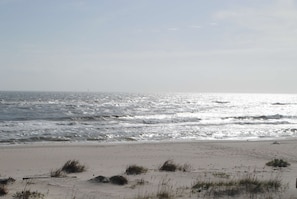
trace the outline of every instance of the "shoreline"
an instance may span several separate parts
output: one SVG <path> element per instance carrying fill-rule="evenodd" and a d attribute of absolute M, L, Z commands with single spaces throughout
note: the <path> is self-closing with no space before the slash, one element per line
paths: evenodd
<path fill-rule="evenodd" d="M 140 141 L 136 140 L 126 141 L 101 142 L 99 141 L 51 141 L 29 142 L 20 142 L 12 143 L 8 142 L 0 143 L 0 147 L 19 146 L 21 147 L 24 146 L 46 146 L 51 147 L 51 145 L 56 146 L 61 146 L 59 145 L 67 146 L 65 145 L 74 146 L 82 146 L 89 145 L 87 146 L 98 145 L 132 145 L 137 144 L 164 144 L 185 143 L 217 143 L 224 142 L 222 143 L 229 142 L 263 142 L 284 141 L 284 140 L 291 141 L 297 141 L 297 137 L 271 137 L 267 138 L 256 138 L 234 139 L 206 139 L 202 140 L 192 139 L 168 140 L 164 140 Z"/>
<path fill-rule="evenodd" d="M 197 179 L 207 175 L 207 178 L 213 177 L 213 173 L 224 173 L 233 176 L 240 176 L 250 172 L 256 174 L 260 177 L 268 177 L 272 175 L 281 175 L 284 183 L 288 183 L 288 189 L 285 194 L 285 198 L 294 198 L 297 194 L 296 184 L 297 170 L 297 139 L 291 138 L 289 139 L 282 139 L 247 141 L 222 140 L 218 141 L 205 141 L 159 142 L 141 143 L 137 142 L 121 143 L 49 143 L 40 143 L 13 145 L 0 145 L 0 178 L 11 177 L 16 179 L 15 183 L 8 186 L 9 194 L 2 198 L 11 198 L 12 194 L 23 189 L 26 184 L 22 179 L 26 177 L 48 176 L 51 170 L 61 167 L 67 160 L 76 159 L 87 166 L 87 171 L 82 173 L 68 175 L 76 178 L 56 178 L 34 179 L 30 181 L 29 188 L 33 191 L 39 190 L 40 192 L 49 194 L 44 198 L 70 198 L 71 193 L 78 198 L 136 198 L 137 195 L 143 195 L 146 193 L 153 193 L 158 190 L 161 182 L 168 180 L 168 184 L 177 189 L 182 187 L 186 187 L 181 194 L 183 198 L 197 198 L 196 194 L 190 194 L 190 188 Z M 119 186 L 107 184 L 92 184 L 88 180 L 100 175 L 108 176 L 117 175 L 123 175 L 127 177 L 129 182 L 127 186 Z M 165 161 L 170 159 L 179 164 L 188 164 L 192 168 L 190 172 L 159 172 L 158 169 Z M 131 164 L 136 164 L 148 168 L 148 172 L 139 176 L 126 176 L 125 169 Z M 283 158 L 291 164 L 288 168 L 275 169 L 265 166 L 265 164 L 274 158 Z M 143 179 L 148 184 L 138 185 L 137 180 Z M 275 140 L 279 144 L 272 144 Z"/>

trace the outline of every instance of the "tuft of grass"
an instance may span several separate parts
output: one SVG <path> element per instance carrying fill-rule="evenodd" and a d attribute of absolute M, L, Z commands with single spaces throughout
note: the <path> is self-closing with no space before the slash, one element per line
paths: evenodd
<path fill-rule="evenodd" d="M 53 170 L 50 172 L 50 176 L 54 178 L 59 178 L 67 176 L 66 175 L 64 171 L 61 170 L 63 169 L 55 169 L 57 170 Z"/>
<path fill-rule="evenodd" d="M 32 199 L 30 198 L 35 199 L 42 199 L 44 198 L 44 194 L 41 193 L 37 191 L 33 191 L 33 192 L 29 190 L 23 190 L 23 191 L 15 193 L 13 196 L 14 199 Z"/>
<path fill-rule="evenodd" d="M 68 160 L 63 166 L 61 169 L 61 171 L 68 173 L 78 173 L 86 171 L 86 169 L 85 165 L 82 165 L 79 161 L 75 160 Z"/>
<path fill-rule="evenodd" d="M 159 183 L 157 192 L 148 194 L 147 192 L 145 195 L 139 195 L 135 198 L 133 199 L 169 199 L 180 198 L 183 196 L 177 196 L 177 193 L 176 188 L 175 188 L 171 185 L 170 184 L 171 179 L 165 178 L 163 178 Z"/>
<path fill-rule="evenodd" d="M 171 160 L 168 160 L 166 161 L 165 161 L 163 165 L 158 169 L 161 171 L 163 171 L 174 172 L 178 170 L 181 171 L 186 172 L 190 171 L 191 167 L 189 164 L 180 165 L 173 162 L 175 161 Z"/>
<path fill-rule="evenodd" d="M 109 178 L 109 179 L 112 184 L 120 185 L 124 185 L 128 183 L 128 181 L 124 176 L 116 175 L 117 176 L 113 176 Z"/>
<path fill-rule="evenodd" d="M 6 186 L 2 185 L 0 187 L 0 196 L 3 196 L 7 194 L 8 192 L 8 190 Z"/>
<path fill-rule="evenodd" d="M 160 181 L 157 193 L 156 194 L 156 198 L 159 199 L 171 199 L 175 196 L 173 195 L 174 189 L 172 185 L 170 185 L 170 183 L 171 179 L 165 178 L 163 178 L 162 181 Z"/>
<path fill-rule="evenodd" d="M 165 161 L 163 165 L 158 169 L 161 171 L 165 171 L 174 172 L 178 169 L 178 165 L 177 165 L 172 161 L 174 160 L 169 160 Z"/>
<path fill-rule="evenodd" d="M 141 166 L 134 165 L 130 165 L 126 170 L 126 174 L 129 175 L 138 175 L 144 173 L 146 173 L 148 169 L 145 168 Z"/>
<path fill-rule="evenodd" d="M 274 159 L 271 161 L 266 163 L 267 166 L 278 167 L 286 167 L 291 166 L 289 165 L 291 164 L 286 161 L 282 159 Z"/>
<path fill-rule="evenodd" d="M 230 177 L 230 175 L 226 173 L 222 172 L 214 172 L 212 175 L 218 178 L 220 178 L 229 179 Z"/>
<path fill-rule="evenodd" d="M 260 180 L 254 176 L 255 177 L 248 176 L 247 177 L 238 179 L 237 180 L 217 181 L 200 181 L 196 182 L 194 186 L 192 188 L 193 190 L 197 190 L 199 192 L 206 191 L 209 195 L 213 195 L 214 197 L 233 196 L 237 196 L 245 194 L 262 194 L 272 192 L 279 192 L 282 187 L 283 186 L 281 182 L 282 181 L 277 178 L 275 178 L 267 180 Z"/>

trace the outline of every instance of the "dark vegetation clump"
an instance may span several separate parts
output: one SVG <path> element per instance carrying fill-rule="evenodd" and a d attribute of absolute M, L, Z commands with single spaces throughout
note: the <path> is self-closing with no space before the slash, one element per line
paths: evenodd
<path fill-rule="evenodd" d="M 117 185 L 124 185 L 128 183 L 128 181 L 124 176 L 118 175 L 113 176 L 109 178 L 101 175 L 99 176 L 98 176 L 89 180 L 90 182 L 97 183 L 111 183 Z"/>
<path fill-rule="evenodd" d="M 23 190 L 25 191 L 18 192 L 15 194 L 13 196 L 14 199 L 42 199 L 44 198 L 44 194 L 41 193 L 37 191 L 33 191 L 33 192 L 29 190 Z"/>
<path fill-rule="evenodd" d="M 166 161 L 165 161 L 163 165 L 158 169 L 161 171 L 163 171 L 174 172 L 178 170 L 181 171 L 186 172 L 190 171 L 191 167 L 189 164 L 179 165 L 180 164 L 175 164 L 173 160 L 168 160 Z"/>
<path fill-rule="evenodd" d="M 2 185 L 13 184 L 15 181 L 15 179 L 11 177 L 8 178 L 0 179 L 0 184 Z"/>
<path fill-rule="evenodd" d="M 118 175 L 114 176 L 113 176 L 109 178 L 110 182 L 113 184 L 120 185 L 124 185 L 128 183 L 128 181 L 125 177 Z"/>
<path fill-rule="evenodd" d="M 78 173 L 82 172 L 86 170 L 86 167 L 83 165 L 78 162 L 80 161 L 74 160 L 70 160 L 68 161 L 67 161 L 61 169 L 61 171 L 68 173 Z"/>
<path fill-rule="evenodd" d="M 7 190 L 6 186 L 2 185 L 0 185 L 0 196 L 3 196 L 7 194 L 8 192 L 8 188 Z"/>
<path fill-rule="evenodd" d="M 174 160 L 167 160 L 167 162 L 166 160 L 162 166 L 161 166 L 159 170 L 161 171 L 165 171 L 174 172 L 177 170 L 178 170 L 178 165 L 177 165 L 172 161 Z"/>
<path fill-rule="evenodd" d="M 286 161 L 281 159 L 274 159 L 271 161 L 266 163 L 267 166 L 278 167 L 287 167 L 291 165 Z"/>
<path fill-rule="evenodd" d="M 126 174 L 129 175 L 138 175 L 144 173 L 148 172 L 147 171 L 147 169 L 141 166 L 133 165 L 129 166 L 126 170 Z"/>

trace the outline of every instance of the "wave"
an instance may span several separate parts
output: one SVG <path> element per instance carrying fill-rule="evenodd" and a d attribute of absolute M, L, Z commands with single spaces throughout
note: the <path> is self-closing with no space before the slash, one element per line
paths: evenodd
<path fill-rule="evenodd" d="M 275 102 L 277 103 L 273 103 L 270 105 L 280 106 L 293 105 L 297 105 L 297 103 L 289 103 Z"/>
<path fill-rule="evenodd" d="M 71 139 L 70 138 L 56 137 L 44 137 L 40 136 L 42 137 L 34 137 L 22 138 L 18 138 L 2 139 L 1 138 L 0 143 L 21 143 L 38 142 L 64 142 L 71 141 Z"/>
<path fill-rule="evenodd" d="M 146 119 L 138 121 L 139 123 L 148 124 L 163 124 L 172 123 L 176 124 L 177 123 L 192 123 L 199 122 L 202 120 L 198 118 L 173 118 L 171 119 L 162 119 L 164 120 L 156 119 Z"/>
<path fill-rule="evenodd" d="M 214 103 L 221 104 L 227 104 L 231 102 L 226 101 L 213 101 Z"/>
<path fill-rule="evenodd" d="M 227 119 L 244 120 L 271 120 L 286 119 L 284 118 L 288 119 L 297 118 L 294 116 L 286 116 L 278 114 L 274 114 L 276 115 L 268 115 L 252 116 L 241 116 L 225 117 L 221 118 L 223 119 Z"/>
<path fill-rule="evenodd" d="M 284 121 L 280 121 L 276 122 L 236 122 L 233 124 L 242 125 L 278 125 L 291 124 L 290 122 Z"/>
<path fill-rule="evenodd" d="M 203 119 L 201 119 L 195 116 L 187 116 L 175 114 L 165 114 L 161 115 L 158 114 L 154 115 L 142 115 L 130 117 L 124 118 L 127 119 L 132 123 L 151 124 L 162 124 L 189 123 L 194 123 L 199 122 Z"/>
<path fill-rule="evenodd" d="M 272 103 L 272 105 L 290 105 L 290 103 L 282 103 L 278 102 L 276 103 Z"/>
<path fill-rule="evenodd" d="M 88 116 L 76 116 L 70 117 L 72 116 L 60 117 L 22 117 L 18 117 L 13 119 L 9 118 L 9 119 L 2 118 L 2 120 L 0 117 L 0 122 L 7 121 L 78 121 L 76 122 L 85 121 L 105 121 L 109 119 L 118 119 L 122 117 L 126 117 L 127 116 L 115 115 L 96 115 L 92 116 L 90 115 Z"/>
<path fill-rule="evenodd" d="M 73 121 L 99 121 L 111 119 L 118 119 L 122 117 L 126 117 L 125 116 L 115 115 L 100 115 L 96 116 L 96 115 L 94 116 L 85 116 L 71 117 L 59 118 L 59 120 L 70 121 L 68 120 Z"/>

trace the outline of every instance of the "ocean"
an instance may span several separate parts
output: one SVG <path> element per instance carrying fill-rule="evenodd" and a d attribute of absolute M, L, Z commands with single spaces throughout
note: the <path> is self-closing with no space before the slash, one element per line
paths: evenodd
<path fill-rule="evenodd" d="M 9 144 L 47 142 L 89 142 L 110 143 L 170 141 L 217 140 L 254 140 L 284 138 L 297 137 L 297 95 L 273 94 L 229 94 L 169 93 L 147 94 L 125 93 L 82 93 L 60 92 L 0 92 L 0 144 Z"/>

